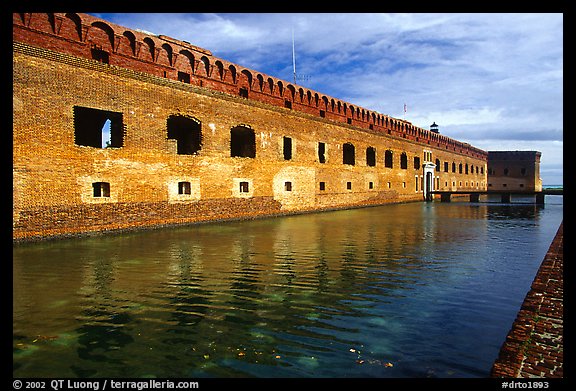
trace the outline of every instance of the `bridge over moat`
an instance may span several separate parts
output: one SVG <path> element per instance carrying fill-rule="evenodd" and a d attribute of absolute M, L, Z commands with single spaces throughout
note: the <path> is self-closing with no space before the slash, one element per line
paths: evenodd
<path fill-rule="evenodd" d="M 544 205 L 545 195 L 563 195 L 563 189 L 545 189 L 540 191 L 509 191 L 505 190 L 489 191 L 479 191 L 473 190 L 467 191 L 463 190 L 455 191 L 430 191 L 429 196 L 427 200 L 430 201 L 433 199 L 433 195 L 440 195 L 441 202 L 451 202 L 452 195 L 469 195 L 470 202 L 480 202 L 480 195 L 499 195 L 502 203 L 511 203 L 513 194 L 514 196 L 528 197 L 533 196 L 537 205 Z"/>

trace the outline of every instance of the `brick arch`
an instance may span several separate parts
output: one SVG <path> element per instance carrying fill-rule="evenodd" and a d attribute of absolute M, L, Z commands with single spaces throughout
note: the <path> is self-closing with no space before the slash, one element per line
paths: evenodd
<path fill-rule="evenodd" d="M 194 73 L 194 55 L 189 51 L 185 49 L 179 51 L 179 55 L 176 60 L 175 64 L 175 68 L 176 68 L 180 71 L 188 73 Z"/>
<path fill-rule="evenodd" d="M 304 101 L 304 94 L 305 96 L 303 88 L 299 88 L 298 92 L 299 92 L 300 103 L 303 103 Z"/>
<path fill-rule="evenodd" d="M 288 84 L 287 87 L 288 91 L 289 89 L 291 100 L 294 101 L 295 99 L 295 95 L 296 91 L 294 86 L 292 84 Z"/>
<path fill-rule="evenodd" d="M 26 24 L 27 14 L 25 13 L 13 13 L 13 23 L 17 24 L 21 24 L 25 25 Z"/>
<path fill-rule="evenodd" d="M 158 55 L 158 57 L 156 62 L 161 65 L 170 66 L 174 65 L 173 64 L 173 49 L 171 45 L 167 43 L 165 43 L 161 45 Z"/>
<path fill-rule="evenodd" d="M 229 70 L 230 80 L 233 84 L 236 84 L 237 82 L 237 70 L 235 66 L 233 65 L 229 65 L 228 70 Z M 229 76 L 225 77 L 228 78 L 228 77 Z"/>
<path fill-rule="evenodd" d="M 253 76 L 251 72 L 247 69 L 243 69 L 241 72 L 241 78 L 239 83 L 240 87 L 245 86 L 250 90 L 252 89 Z"/>
<path fill-rule="evenodd" d="M 220 80 L 224 80 L 225 75 L 224 70 L 224 65 L 221 60 L 217 60 L 216 62 L 215 60 L 215 66 L 217 70 L 217 75 Z"/>
<path fill-rule="evenodd" d="M 210 61 L 207 56 L 202 56 L 200 60 L 201 64 L 198 68 L 198 72 L 196 72 L 200 75 L 205 75 L 206 77 L 210 77 L 211 71 Z"/>
<path fill-rule="evenodd" d="M 110 52 L 112 52 L 114 47 L 114 31 L 107 23 L 96 21 L 92 23 L 87 35 L 86 40 L 89 43 L 100 49 Z"/>
<path fill-rule="evenodd" d="M 257 75 L 257 76 L 259 91 L 262 92 L 264 88 L 264 79 L 262 75 L 260 74 Z"/>
<path fill-rule="evenodd" d="M 323 107 L 327 112 L 328 108 L 328 99 L 327 97 L 323 95 L 321 99 L 323 104 Z"/>
<path fill-rule="evenodd" d="M 154 56 L 155 50 L 155 43 L 151 38 L 147 37 L 146 36 L 143 40 L 143 44 L 139 54 L 140 59 L 147 61 L 154 62 L 155 54 Z"/>
<path fill-rule="evenodd" d="M 282 97 L 283 97 L 284 91 L 284 86 L 282 82 L 283 81 L 279 81 L 281 80 L 277 81 L 278 91 L 279 96 Z"/>
<path fill-rule="evenodd" d="M 55 18 L 53 13 L 31 13 L 30 21 L 28 26 L 33 29 L 44 31 L 52 33 L 55 33 Z"/>
<path fill-rule="evenodd" d="M 62 21 L 60 29 L 60 35 L 63 37 L 78 41 L 82 41 L 82 37 L 81 18 L 75 13 L 66 13 Z"/>
<path fill-rule="evenodd" d="M 308 105 L 311 105 L 312 103 L 312 95 L 310 91 L 308 90 L 306 94 L 308 103 Z"/>
<path fill-rule="evenodd" d="M 267 80 L 268 84 L 268 86 L 270 94 L 273 94 L 274 88 L 274 83 L 273 79 L 269 77 Z"/>
<path fill-rule="evenodd" d="M 132 56 L 136 56 L 136 38 L 134 34 L 130 31 L 125 31 L 122 35 L 117 51 L 117 53 Z"/>

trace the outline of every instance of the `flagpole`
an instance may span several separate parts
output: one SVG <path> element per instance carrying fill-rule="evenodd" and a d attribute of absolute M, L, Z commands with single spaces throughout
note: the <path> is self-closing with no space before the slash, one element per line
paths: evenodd
<path fill-rule="evenodd" d="M 294 30 L 292 27 L 292 50 L 293 68 L 293 72 L 294 84 L 296 84 L 296 69 L 295 54 L 294 35 Z"/>

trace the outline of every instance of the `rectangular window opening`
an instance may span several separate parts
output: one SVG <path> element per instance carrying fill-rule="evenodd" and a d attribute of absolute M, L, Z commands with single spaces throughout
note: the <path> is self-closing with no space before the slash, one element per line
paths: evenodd
<path fill-rule="evenodd" d="M 319 182 L 319 190 L 324 191 L 325 189 L 325 182 Z"/>
<path fill-rule="evenodd" d="M 107 182 L 94 182 L 93 184 L 92 182 L 93 192 L 93 197 L 97 198 L 106 197 L 110 197 L 110 184 Z"/>
<path fill-rule="evenodd" d="M 178 182 L 178 194 L 181 195 L 190 195 L 191 193 L 191 183 L 189 182 Z"/>
<path fill-rule="evenodd" d="M 346 186 L 347 190 L 351 190 L 352 188 L 352 182 L 347 182 Z"/>
<path fill-rule="evenodd" d="M 325 157 L 326 149 L 326 144 L 322 142 L 319 142 L 318 145 L 318 158 L 320 163 L 325 163 L 326 161 L 326 155 Z"/>
<path fill-rule="evenodd" d="M 254 131 L 250 128 L 243 126 L 238 126 L 231 129 L 231 142 L 230 146 L 231 152 L 231 157 L 243 157 L 256 158 L 256 146 L 255 135 Z"/>
<path fill-rule="evenodd" d="M 186 155 L 193 155 L 198 153 L 202 147 L 202 139 L 201 122 L 194 118 L 182 115 L 170 115 L 167 120 L 167 139 L 176 140 L 177 150 L 177 154 Z"/>
<path fill-rule="evenodd" d="M 178 81 L 185 83 L 190 84 L 191 81 L 190 74 L 184 72 L 178 71 Z"/>
<path fill-rule="evenodd" d="M 284 183 L 284 187 L 285 191 L 292 191 L 292 182 L 287 181 L 287 182 Z"/>
<path fill-rule="evenodd" d="M 73 106 L 75 144 L 81 146 L 86 146 L 96 148 L 119 148 L 123 146 L 124 132 L 123 116 L 122 113 L 77 106 Z"/>
<path fill-rule="evenodd" d="M 248 193 L 249 191 L 249 182 L 246 182 L 244 181 L 239 183 L 239 189 L 241 193 Z"/>
<path fill-rule="evenodd" d="M 283 137 L 283 152 L 284 160 L 291 160 L 292 158 L 292 139 L 289 137 Z"/>
<path fill-rule="evenodd" d="M 109 53 L 99 48 L 93 48 L 91 49 L 91 53 L 92 59 L 93 59 L 102 63 L 109 64 Z"/>

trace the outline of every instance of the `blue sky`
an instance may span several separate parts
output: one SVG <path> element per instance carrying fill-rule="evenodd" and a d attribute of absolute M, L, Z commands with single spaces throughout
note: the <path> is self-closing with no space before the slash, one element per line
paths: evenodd
<path fill-rule="evenodd" d="M 209 50 L 216 56 L 248 68 L 289 81 L 293 81 L 292 52 L 292 31 L 294 31 L 297 74 L 307 77 L 298 83 L 303 86 L 384 114 L 404 119 L 404 104 L 408 105 L 405 119 L 427 130 L 434 121 L 439 125 L 440 133 L 486 150 L 536 150 L 542 152 L 541 175 L 544 184 L 563 184 L 563 15 L 559 13 L 465 13 L 432 14 L 428 13 L 387 14 L 383 13 L 242 13 L 212 14 L 124 13 L 120 14 L 93 14 L 120 25 L 177 38 Z"/>

